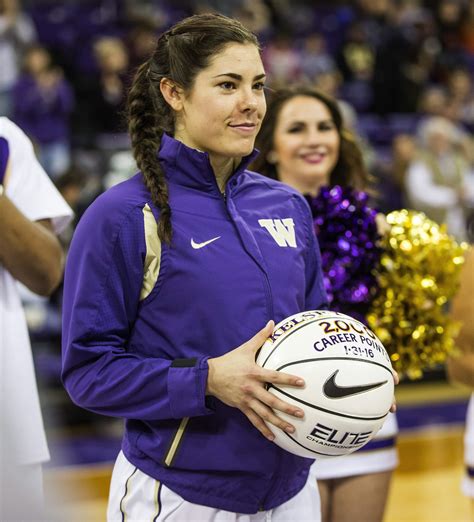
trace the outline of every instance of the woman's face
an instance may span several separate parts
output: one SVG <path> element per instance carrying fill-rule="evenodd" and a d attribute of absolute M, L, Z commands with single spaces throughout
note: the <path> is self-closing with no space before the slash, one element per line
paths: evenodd
<path fill-rule="evenodd" d="M 209 153 L 211 161 L 232 158 L 240 158 L 251 153 L 254 147 L 255 139 L 266 111 L 266 104 L 263 90 L 265 75 L 262 62 L 257 47 L 252 44 L 231 43 L 213 57 L 208 67 L 197 74 L 192 89 L 184 98 L 182 105 L 176 116 L 175 137 L 190 147 Z"/>
<path fill-rule="evenodd" d="M 36 48 L 27 53 L 25 60 L 25 67 L 27 71 L 31 74 L 37 74 L 42 72 L 47 69 L 51 62 L 50 57 L 46 50 L 40 48 Z"/>
<path fill-rule="evenodd" d="M 277 118 L 273 139 L 274 147 L 271 153 L 271 161 L 275 163 L 279 179 L 303 193 L 316 194 L 321 185 L 328 184 L 330 175 L 336 164 L 339 156 L 340 142 L 340 137 L 334 121 L 329 110 L 324 103 L 310 96 L 299 95 L 290 99 L 283 105 Z"/>

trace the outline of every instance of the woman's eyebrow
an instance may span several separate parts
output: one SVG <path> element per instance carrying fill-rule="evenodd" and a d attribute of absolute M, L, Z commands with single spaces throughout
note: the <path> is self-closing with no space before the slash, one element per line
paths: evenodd
<path fill-rule="evenodd" d="M 225 76 L 233 78 L 233 79 L 241 81 L 244 78 L 240 75 L 235 73 L 225 73 L 215 76 L 214 78 L 222 77 Z M 253 78 L 254 82 L 256 80 L 262 79 L 266 77 L 266 74 L 263 73 L 263 74 L 258 75 Z"/>

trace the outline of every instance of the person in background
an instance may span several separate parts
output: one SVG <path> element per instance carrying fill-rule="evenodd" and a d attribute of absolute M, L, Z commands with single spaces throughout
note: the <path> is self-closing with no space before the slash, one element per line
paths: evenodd
<path fill-rule="evenodd" d="M 35 45 L 27 50 L 24 57 L 24 73 L 16 83 L 13 96 L 13 119 L 28 135 L 38 147 L 38 159 L 48 174 L 54 179 L 61 175 L 70 167 L 70 116 L 74 107 L 74 97 L 72 89 L 68 82 L 63 76 L 62 70 L 53 64 L 50 54 L 47 49 L 41 46 Z"/>
<path fill-rule="evenodd" d="M 11 117 L 12 107 L 12 96 L 13 88 L 18 78 L 20 71 L 23 53 L 26 47 L 33 44 L 36 40 L 36 30 L 34 24 L 27 14 L 22 12 L 19 0 L 0 0 L 0 62 L 1 66 L 0 83 L 0 116 L 7 116 Z"/>
<path fill-rule="evenodd" d="M 145 61 L 146 61 L 153 52 L 156 45 L 156 26 L 152 21 L 142 20 L 134 24 L 127 36 L 127 40 L 129 56 L 129 69 L 133 72 Z"/>
<path fill-rule="evenodd" d="M 386 162 L 379 162 L 375 167 L 375 175 L 377 182 L 376 191 L 377 189 L 378 209 L 385 214 L 387 214 L 394 210 L 398 210 L 407 207 L 407 200 L 405 190 L 405 180 L 408 168 L 416 156 L 416 144 L 414 139 L 410 134 L 400 133 L 395 136 L 392 142 L 390 159 Z"/>
<path fill-rule="evenodd" d="M 126 77 L 129 65 L 129 57 L 127 49 L 120 39 L 112 37 L 102 37 L 94 44 L 94 52 L 99 70 L 98 82 L 96 96 L 92 103 L 96 103 L 92 107 L 95 112 L 99 133 L 113 133 L 125 130 L 122 122 L 120 113 L 125 107 L 126 92 L 128 87 Z"/>
<path fill-rule="evenodd" d="M 474 291 L 474 251 L 472 245 L 465 258 L 465 263 L 461 275 L 460 288 L 452 304 L 451 315 L 454 319 L 461 322 L 461 330 L 455 342 L 459 348 L 459 353 L 449 359 L 447 363 L 447 370 L 450 380 L 464 385 L 470 388 L 472 392 L 468 408 L 464 441 L 465 454 L 465 473 L 462 485 L 463 492 L 471 499 L 472 516 L 474 517 L 474 329 L 473 325 L 474 309 L 474 301 L 473 297 Z"/>
<path fill-rule="evenodd" d="M 43 507 L 42 490 L 42 463 L 50 459 L 42 421 L 29 338 L 17 282 L 21 282 L 34 292 L 46 296 L 52 293 L 62 279 L 63 265 L 63 252 L 56 236 L 68 223 L 72 216 L 71 210 L 55 188 L 35 157 L 32 144 L 23 131 L 7 118 L 0 116 L 0 380 L 2 387 L 0 398 L 0 492 L 0 520 L 40 520 Z"/>
<path fill-rule="evenodd" d="M 465 138 L 463 134 L 452 122 L 442 117 L 431 117 L 421 123 L 418 131 L 419 141 L 419 151 L 417 156 L 408 168 L 405 180 L 405 185 L 408 202 L 412 208 L 423 212 L 430 218 L 440 224 L 446 223 L 448 232 L 460 240 L 464 240 L 466 236 L 466 220 L 469 209 L 474 205 L 474 173 L 463 149 Z"/>
<path fill-rule="evenodd" d="M 261 153 L 253 165 L 255 169 L 271 178 L 280 180 L 306 195 L 317 196 L 322 186 L 351 186 L 359 190 L 367 189 L 368 179 L 361 152 L 352 136 L 345 130 L 341 114 L 336 101 L 321 92 L 308 87 L 296 87 L 276 92 L 269 103 L 267 113 L 257 140 L 257 146 Z M 318 483 L 321 498 L 322 522 L 340 522 L 360 520 L 367 522 L 378 522 L 382 520 L 393 470 L 398 462 L 395 438 L 398 430 L 395 415 L 390 415 L 376 438 L 356 453 L 335 459 L 317 460 L 311 468 L 310 480 Z"/>
<path fill-rule="evenodd" d="M 300 55 L 295 47 L 290 35 L 282 33 L 277 35 L 265 49 L 263 55 L 263 60 L 269 76 L 272 80 L 272 86 L 281 86 L 297 80 L 301 74 L 301 70 Z"/>
<path fill-rule="evenodd" d="M 331 56 L 327 49 L 324 35 L 320 33 L 312 33 L 304 39 L 303 46 L 301 53 L 301 67 L 303 76 L 310 82 L 314 80 L 318 75 L 328 72 L 332 72 L 337 68 L 334 60 Z"/>
<path fill-rule="evenodd" d="M 74 116 L 74 123 L 76 131 L 84 147 L 113 149 L 115 147 L 129 146 L 128 142 L 118 141 L 120 135 L 124 134 L 126 130 L 126 124 L 123 115 L 125 108 L 126 94 L 128 86 L 129 60 L 129 52 L 123 41 L 115 37 L 105 36 L 99 38 L 94 44 L 94 54 L 97 70 L 95 74 L 80 78 L 76 85 L 78 103 Z M 144 49 L 136 49 L 137 52 L 148 52 Z"/>
<path fill-rule="evenodd" d="M 294 426 L 277 417 L 278 410 L 300 418 L 304 411 L 274 398 L 264 383 L 304 386 L 299 377 L 256 366 L 255 354 L 273 330 L 273 323 L 300 311 L 327 307 L 319 252 L 308 206 L 301 195 L 289 187 L 246 170 L 255 155 L 254 142 L 265 113 L 264 70 L 256 37 L 237 21 L 220 15 L 204 14 L 186 18 L 160 36 L 154 53 L 138 69 L 128 96 L 129 134 L 140 173 L 105 192 L 89 207 L 79 223 L 71 244 L 65 275 L 63 313 L 63 382 L 73 401 L 88 410 L 126 419 L 122 447 L 112 475 L 108 509 L 108 521 L 151 519 L 221 521 L 272 520 L 276 522 L 319 519 L 319 497 L 315 483 L 306 481 L 312 460 L 295 456 L 274 445 L 273 429 L 294 433 Z M 286 222 L 289 242 L 277 235 Z"/>
<path fill-rule="evenodd" d="M 429 85 L 421 92 L 417 107 L 417 112 L 421 117 L 444 116 L 448 102 L 448 95 L 445 89 L 439 85 Z"/>
<path fill-rule="evenodd" d="M 467 68 L 457 68 L 450 72 L 447 81 L 448 93 L 453 109 L 454 120 L 469 126 L 470 130 L 474 130 L 474 88 L 472 76 Z"/>

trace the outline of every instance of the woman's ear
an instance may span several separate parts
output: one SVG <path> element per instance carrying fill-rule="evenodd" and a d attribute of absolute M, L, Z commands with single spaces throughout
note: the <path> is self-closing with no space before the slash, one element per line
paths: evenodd
<path fill-rule="evenodd" d="M 267 162 L 274 165 L 278 163 L 278 155 L 275 150 L 271 150 L 266 156 L 266 160 L 269 161 Z"/>
<path fill-rule="evenodd" d="M 174 111 L 178 112 L 182 110 L 183 106 L 184 93 L 182 89 L 176 83 L 171 80 L 167 78 L 163 78 L 160 82 L 160 90 L 165 100 L 171 107 Z"/>

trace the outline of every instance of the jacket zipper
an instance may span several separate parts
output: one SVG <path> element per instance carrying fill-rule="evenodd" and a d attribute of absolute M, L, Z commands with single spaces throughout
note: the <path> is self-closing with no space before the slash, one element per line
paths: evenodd
<path fill-rule="evenodd" d="M 264 282 L 264 288 L 267 300 L 269 313 L 269 319 L 273 319 L 274 317 L 273 302 L 270 283 L 269 280 L 268 275 L 266 272 L 254 258 L 254 262 L 256 263 L 263 274 Z M 230 219 L 234 222 L 231 214 L 227 206 L 227 191 L 225 190 L 222 194 L 223 199 L 226 211 Z"/>
<path fill-rule="evenodd" d="M 163 463 L 166 467 L 170 467 L 175 459 L 176 455 L 181 444 L 183 440 L 184 434 L 189 421 L 189 417 L 184 417 L 186 418 L 181 419 L 180 423 L 175 433 L 170 442 L 170 446 L 166 453 L 164 458 Z"/>

